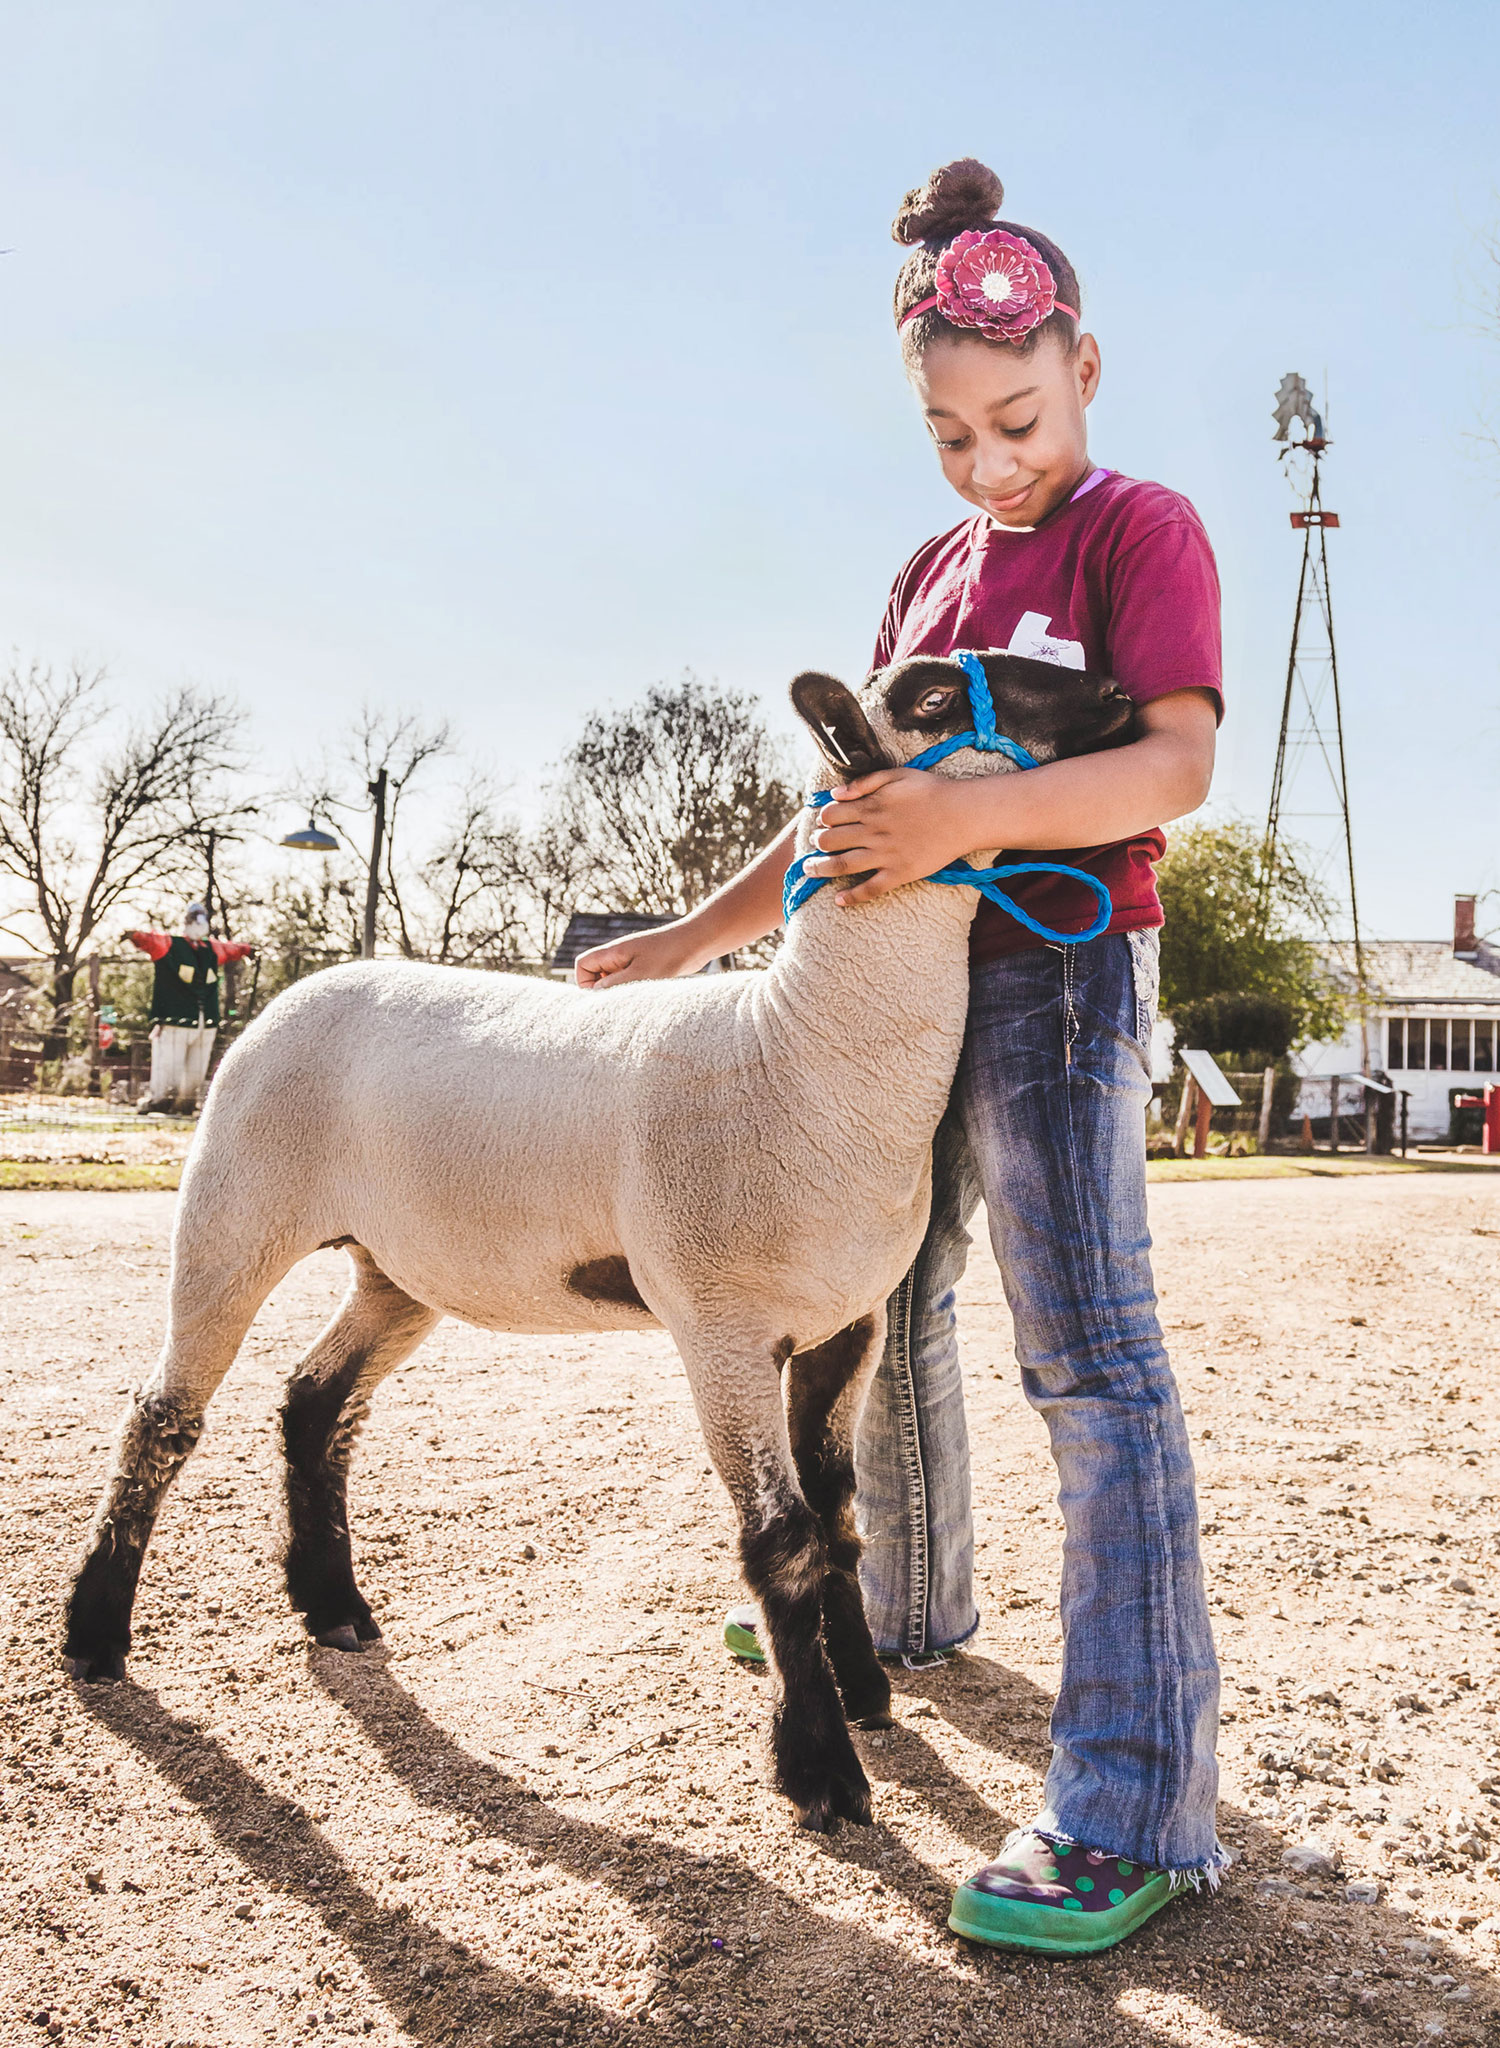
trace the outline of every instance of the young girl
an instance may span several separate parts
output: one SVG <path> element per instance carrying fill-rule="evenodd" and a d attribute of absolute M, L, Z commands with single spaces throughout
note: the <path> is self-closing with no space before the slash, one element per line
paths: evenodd
<path fill-rule="evenodd" d="M 974 1633 L 969 1457 L 952 1307 L 969 1242 L 964 1226 L 982 1198 L 1013 1315 L 1024 1392 L 1048 1423 L 1065 1524 L 1061 1601 L 1064 1657 L 1042 1813 L 957 1892 L 950 1925 L 980 1941 L 1065 1952 L 1105 1948 L 1223 1860 L 1215 1836 L 1218 1674 L 1200 1572 L 1193 1464 L 1155 1309 L 1145 1200 L 1144 1133 L 1161 914 L 1154 878 L 1164 823 L 1197 808 L 1208 790 L 1221 697 L 1217 577 L 1210 545 L 1192 506 L 1175 493 L 1092 464 L 1085 421 L 1101 372 L 1071 263 L 1044 234 L 997 218 L 1004 188 L 986 167 L 966 159 L 939 170 L 901 206 L 893 234 L 912 249 L 897 278 L 894 312 L 907 374 L 948 481 L 974 514 L 919 549 L 898 575 L 874 650 L 877 669 L 917 654 L 998 648 L 1111 676 L 1139 706 L 1133 744 L 1017 774 L 954 781 L 900 767 L 834 790 L 808 873 L 845 879 L 837 901 L 852 906 L 989 847 L 1045 852 L 1106 882 L 1115 908 L 1108 931 L 1085 945 L 1046 944 L 985 900 L 974 919 L 969 1031 L 949 1110 L 936 1138 L 932 1221 L 917 1263 L 890 1303 L 888 1346 L 860 1430 L 858 1461 L 865 1601 L 876 1645 L 886 1654 L 935 1654 Z M 792 826 L 739 877 L 679 923 L 582 954 L 576 972 L 586 988 L 690 972 L 777 926 Z M 1052 930 L 1086 929 L 1094 904 L 1082 883 L 1035 875 L 1014 888 L 1018 902 Z"/>

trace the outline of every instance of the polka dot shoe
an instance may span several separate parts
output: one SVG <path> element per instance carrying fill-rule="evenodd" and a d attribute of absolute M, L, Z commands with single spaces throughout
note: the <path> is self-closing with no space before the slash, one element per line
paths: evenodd
<path fill-rule="evenodd" d="M 1066 1954 L 1092 1952 L 1110 1947 L 1147 1920 L 1183 1888 L 1166 1872 L 1070 1844 L 1054 1844 L 1030 1829 L 1012 1836 L 996 1861 L 986 1866 L 957 1890 L 947 1925 L 964 1938 L 995 1945 Z"/>

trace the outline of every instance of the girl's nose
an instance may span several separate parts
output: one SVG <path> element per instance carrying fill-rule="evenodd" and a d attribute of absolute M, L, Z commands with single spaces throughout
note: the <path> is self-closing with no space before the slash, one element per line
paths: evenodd
<path fill-rule="evenodd" d="M 1016 453 L 1007 446 L 981 443 L 976 450 L 971 471 L 971 480 L 974 487 L 984 490 L 1002 489 L 1021 475 L 1022 465 Z"/>

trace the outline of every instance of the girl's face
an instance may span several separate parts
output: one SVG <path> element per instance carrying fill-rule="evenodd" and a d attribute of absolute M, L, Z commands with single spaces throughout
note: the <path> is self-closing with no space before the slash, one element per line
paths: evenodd
<path fill-rule="evenodd" d="M 939 453 L 945 477 L 959 495 L 1004 527 L 1030 528 L 1041 523 L 1076 487 L 1088 468 L 1085 412 L 1098 389 L 1100 353 L 1092 335 L 1082 334 L 1072 357 L 1055 336 L 1048 335 L 1029 356 L 970 337 L 945 337 L 930 345 L 910 378 Z"/>

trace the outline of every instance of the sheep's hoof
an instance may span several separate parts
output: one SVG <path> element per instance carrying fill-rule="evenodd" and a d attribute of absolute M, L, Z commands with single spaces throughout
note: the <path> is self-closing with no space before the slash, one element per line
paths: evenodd
<path fill-rule="evenodd" d="M 892 1728 L 895 1724 L 894 1718 L 888 1707 L 852 1717 L 851 1725 L 860 1730 L 871 1731 Z"/>
<path fill-rule="evenodd" d="M 788 1787 L 799 1826 L 813 1832 L 828 1833 L 837 1819 L 845 1819 L 860 1825 L 873 1825 L 870 1787 L 858 1760 L 851 1749 L 847 1760 L 828 1765 L 825 1771 L 805 1770 L 796 1774 L 802 1779 L 802 1789 L 793 1793 Z"/>
<path fill-rule="evenodd" d="M 836 1780 L 827 1792 L 808 1802 L 794 1804 L 799 1827 L 811 1832 L 830 1833 L 840 1818 L 865 1827 L 874 1824 L 868 1785 L 857 1785 L 850 1780 Z"/>
<path fill-rule="evenodd" d="M 383 1640 L 381 1630 L 367 1613 L 364 1617 L 356 1615 L 344 1623 L 313 1631 L 315 1642 L 320 1646 L 336 1649 L 345 1653 L 358 1653 L 366 1648 Z"/>
<path fill-rule="evenodd" d="M 350 1622 L 318 1633 L 314 1639 L 317 1645 L 348 1653 L 359 1653 L 363 1647 L 355 1625 Z"/>
<path fill-rule="evenodd" d="M 77 1683 L 119 1683 L 126 1677 L 126 1655 L 121 1649 L 96 1653 L 75 1654 L 65 1653 L 62 1661 L 67 1674 Z"/>

